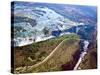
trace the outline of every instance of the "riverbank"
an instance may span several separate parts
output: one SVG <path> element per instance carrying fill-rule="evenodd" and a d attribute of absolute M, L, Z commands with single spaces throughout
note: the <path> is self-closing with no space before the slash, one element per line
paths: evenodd
<path fill-rule="evenodd" d="M 84 57 L 78 68 L 83 69 L 96 69 L 97 67 L 97 41 L 95 40 L 93 41 L 91 41 L 88 47 L 87 53 Z"/>

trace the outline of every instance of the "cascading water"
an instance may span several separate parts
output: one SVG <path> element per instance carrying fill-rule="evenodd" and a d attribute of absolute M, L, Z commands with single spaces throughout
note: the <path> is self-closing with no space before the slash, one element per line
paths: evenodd
<path fill-rule="evenodd" d="M 74 68 L 74 70 L 80 69 L 82 68 L 78 67 L 84 57 L 87 53 L 88 45 L 89 45 L 89 41 L 88 40 L 84 40 L 83 42 L 84 46 L 83 47 L 83 51 L 81 52 L 80 57 Z"/>

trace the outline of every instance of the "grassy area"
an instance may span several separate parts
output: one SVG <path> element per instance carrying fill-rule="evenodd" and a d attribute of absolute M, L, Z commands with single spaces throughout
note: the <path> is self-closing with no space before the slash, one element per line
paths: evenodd
<path fill-rule="evenodd" d="M 55 71 L 61 71 L 62 70 L 61 66 L 66 63 L 72 60 L 73 60 L 73 54 L 77 51 L 78 47 L 78 41 L 76 39 L 68 40 L 70 39 L 66 40 L 55 50 L 55 51 L 52 55 L 51 57 L 50 57 L 44 62 L 36 66 L 33 65 L 33 67 L 27 71 L 30 72 L 42 72 Z"/>
<path fill-rule="evenodd" d="M 42 61 L 56 48 L 59 44 L 60 43 L 65 39 L 66 39 L 66 42 L 63 42 L 65 43 L 61 46 L 60 47 L 57 51 L 56 53 L 55 51 L 55 56 L 51 57 L 54 58 L 54 59 L 51 60 L 52 59 L 50 58 L 50 62 L 48 59 L 48 63 L 43 64 L 45 65 L 46 64 L 50 66 L 50 65 L 55 67 L 52 67 L 54 68 L 49 69 L 50 67 L 47 68 L 45 67 L 45 70 L 42 68 L 43 67 L 44 67 L 42 64 L 41 68 L 39 71 L 43 71 L 48 70 L 47 71 L 51 70 L 50 71 L 54 70 L 58 70 L 60 69 L 59 67 L 62 66 L 60 65 L 66 62 L 64 61 L 68 61 L 70 60 L 72 55 L 76 49 L 77 48 L 75 44 L 74 46 L 74 44 L 79 37 L 75 34 L 67 34 L 69 35 L 65 35 L 57 37 L 43 41 L 31 44 L 31 45 L 24 46 L 22 47 L 18 47 L 14 48 L 14 66 L 15 68 L 19 67 L 30 66 L 34 65 Z M 63 61 L 61 62 L 55 63 L 53 64 L 51 63 L 58 61 L 55 59 L 61 60 Z M 54 64 L 56 65 L 56 64 L 60 63 L 62 63 L 58 66 L 54 66 Z M 34 69 L 35 72 L 38 72 L 37 69 L 38 68 Z M 66 43 L 67 41 L 69 43 Z M 59 54 L 60 52 L 60 56 Z M 33 70 L 31 71 L 33 72 Z M 66 53 L 68 54 L 65 54 Z"/>

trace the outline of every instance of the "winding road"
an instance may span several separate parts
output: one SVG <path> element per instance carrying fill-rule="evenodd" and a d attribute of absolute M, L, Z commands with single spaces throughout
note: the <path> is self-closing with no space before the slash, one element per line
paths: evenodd
<path fill-rule="evenodd" d="M 16 68 L 15 71 L 16 73 L 20 72 L 18 73 L 23 73 L 27 71 L 28 72 L 32 71 L 33 73 L 33 70 L 37 70 L 37 69 L 41 71 L 42 69 L 44 71 L 48 69 L 53 68 L 56 66 L 58 67 L 62 65 L 63 64 L 64 64 L 69 61 L 71 60 L 71 56 L 73 55 L 73 52 L 74 54 L 77 49 L 78 43 L 79 42 L 77 38 L 77 40 L 72 39 L 74 40 L 72 43 L 73 44 L 69 46 L 68 44 L 66 47 L 67 42 L 68 43 L 70 43 L 71 40 L 68 42 L 66 38 L 65 40 L 64 40 L 50 53 L 43 61 L 32 66 L 28 66 Z M 70 53 L 70 48 L 72 48 L 71 51 Z M 53 66 L 51 66 L 52 63 Z M 62 47 L 63 46 L 65 47 Z M 68 50 L 65 50 L 66 49 Z"/>
<path fill-rule="evenodd" d="M 63 43 L 65 40 L 66 42 L 66 39 L 64 40 L 51 52 L 43 61 L 32 66 L 28 66 L 27 68 L 29 69 L 27 70 L 31 70 L 31 69 L 40 65 L 47 61 L 47 60 L 53 56 L 53 55 L 57 50 Z M 24 67 L 19 67 L 14 70 L 19 71 L 23 72 L 27 69 L 25 67 L 27 66 Z"/>

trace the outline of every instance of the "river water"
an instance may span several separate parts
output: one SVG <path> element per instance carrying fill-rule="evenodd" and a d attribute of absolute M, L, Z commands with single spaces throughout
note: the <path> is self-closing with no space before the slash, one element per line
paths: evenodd
<path fill-rule="evenodd" d="M 64 64 L 61 66 L 63 71 L 68 70 L 77 70 L 78 67 L 83 58 L 87 53 L 88 48 L 89 44 L 89 41 L 84 39 L 81 39 L 79 43 L 79 48 L 75 53 L 73 56 L 73 60 L 65 64 Z"/>
<path fill-rule="evenodd" d="M 83 49 L 83 50 L 80 55 L 79 59 L 74 68 L 74 70 L 81 69 L 80 67 L 78 68 L 79 65 L 84 57 L 87 53 L 88 48 L 89 44 L 89 41 L 88 40 L 84 40 L 82 43 L 84 44 Z"/>

